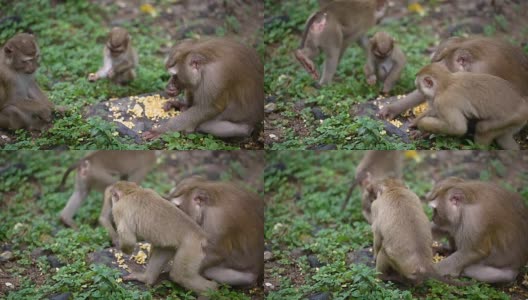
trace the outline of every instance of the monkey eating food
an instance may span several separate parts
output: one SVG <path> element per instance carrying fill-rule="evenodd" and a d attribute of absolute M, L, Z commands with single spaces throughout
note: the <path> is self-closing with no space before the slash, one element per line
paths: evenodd
<path fill-rule="evenodd" d="M 480 145 L 489 146 L 494 140 L 504 149 L 518 150 L 519 146 L 512 136 L 520 131 L 528 119 L 528 104 L 507 80 L 487 74 L 481 74 L 464 72 L 452 73 L 443 65 L 439 63 L 434 63 L 423 68 L 417 73 L 416 84 L 418 89 L 428 101 L 428 110 L 414 120 L 412 126 L 417 126 L 420 130 L 433 133 L 461 136 L 467 133 L 469 120 L 477 120 L 475 135 L 475 142 Z"/>
<path fill-rule="evenodd" d="M 525 266 L 528 261 L 528 210 L 521 196 L 490 182 L 470 181 L 454 177 L 450 177 L 436 184 L 432 191 L 428 195 L 427 199 L 433 210 L 433 219 L 431 224 L 433 231 L 442 233 L 451 239 L 454 243 L 453 247 L 456 251 L 438 263 L 436 267 L 440 275 L 465 276 L 481 281 L 491 283 L 510 282 L 515 280 L 521 268 Z"/>
<path fill-rule="evenodd" d="M 209 38 L 201 40 L 186 40 L 181 42 L 173 48 L 166 63 L 166 67 L 171 75 L 166 91 L 169 96 L 175 96 L 185 90 L 186 102 L 183 106 L 183 112 L 170 120 L 165 125 L 144 133 L 143 138 L 148 139 L 156 138 L 161 134 L 168 131 L 195 132 L 208 133 L 221 138 L 234 137 L 248 137 L 262 121 L 264 116 L 264 91 L 263 86 L 264 70 L 256 51 L 231 39 L 225 38 Z"/>
<path fill-rule="evenodd" d="M 249 286 L 263 281 L 264 226 L 264 207 L 262 199 L 258 196 L 243 189 L 232 183 L 210 181 L 200 177 L 194 176 L 183 180 L 172 190 L 169 199 L 200 225 L 208 235 L 211 241 L 205 249 L 206 255 L 201 268 L 203 276 L 218 282 L 235 286 Z"/>
<path fill-rule="evenodd" d="M 131 37 L 126 29 L 118 27 L 113 27 L 109 34 L 103 52 L 103 66 L 95 73 L 90 73 L 88 77 L 89 81 L 93 82 L 106 77 L 110 78 L 114 83 L 121 84 L 125 84 L 135 79 L 136 75 L 135 68 L 138 64 L 138 57 L 136 52 L 132 45 Z"/>
<path fill-rule="evenodd" d="M 149 189 L 144 189 L 132 182 L 119 181 L 106 189 L 105 194 L 110 196 L 112 205 L 112 213 L 116 225 L 120 248 L 125 253 L 130 254 L 139 238 L 151 244 L 152 254 L 148 262 L 145 273 L 132 273 L 124 278 L 124 280 L 136 280 L 151 285 L 155 282 L 164 267 L 172 258 L 172 264 L 169 275 L 170 279 L 186 288 L 201 294 L 209 289 L 215 290 L 218 286 L 214 281 L 208 280 L 199 274 L 199 269 L 206 255 L 204 249 L 208 247 L 207 235 L 191 218 L 169 202 L 162 198 L 155 192 Z"/>
<path fill-rule="evenodd" d="M 383 84 L 382 92 L 385 94 L 389 93 L 400 77 L 406 62 L 405 56 L 399 46 L 395 45 L 393 38 L 385 32 L 377 32 L 369 41 L 367 52 L 367 61 L 364 67 L 365 76 L 369 85 L 375 84 L 377 80 L 380 80 Z"/>

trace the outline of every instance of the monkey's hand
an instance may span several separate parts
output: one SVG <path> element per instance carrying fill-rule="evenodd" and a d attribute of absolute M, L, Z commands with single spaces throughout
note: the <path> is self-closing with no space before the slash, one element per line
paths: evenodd
<path fill-rule="evenodd" d="M 113 78 L 115 75 L 115 73 L 113 69 L 110 69 L 108 72 L 107 76 L 109 77 L 107 78 Z"/>
<path fill-rule="evenodd" d="M 390 105 L 386 105 L 388 106 L 385 106 L 377 113 L 378 117 L 391 120 L 395 118 L 397 114 L 393 111 L 391 106 Z"/>
<path fill-rule="evenodd" d="M 188 106 L 178 100 L 169 100 L 163 105 L 163 109 L 164 111 L 168 111 L 174 108 L 175 109 L 183 112 L 184 111 L 188 109 Z"/>
<path fill-rule="evenodd" d="M 128 275 L 124 276 L 123 279 L 125 281 L 131 281 L 133 280 L 145 283 L 146 284 L 150 285 L 154 282 L 150 282 L 148 279 L 146 274 L 145 273 L 141 273 L 133 272 Z"/>
<path fill-rule="evenodd" d="M 376 75 L 372 74 L 374 75 L 370 75 L 367 79 L 367 83 L 370 85 L 374 85 L 376 83 L 377 79 Z"/>
<path fill-rule="evenodd" d="M 93 82 L 94 82 L 99 79 L 99 78 L 96 73 L 90 73 L 88 76 L 88 81 Z"/>
<path fill-rule="evenodd" d="M 158 139 L 162 132 L 158 132 L 154 130 L 150 130 L 152 131 L 147 131 L 142 134 L 142 138 L 148 141 L 149 140 Z"/>
<path fill-rule="evenodd" d="M 319 79 L 319 75 L 316 69 L 314 64 L 310 59 L 305 56 L 303 52 L 299 49 L 295 51 L 295 57 L 308 72 L 312 77 L 315 81 Z"/>

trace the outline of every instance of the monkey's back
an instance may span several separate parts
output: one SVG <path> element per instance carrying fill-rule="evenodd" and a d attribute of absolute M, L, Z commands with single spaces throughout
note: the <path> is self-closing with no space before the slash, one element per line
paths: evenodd
<path fill-rule="evenodd" d="M 372 203 L 373 223 L 373 230 L 382 235 L 382 247 L 391 260 L 398 261 L 401 268 L 405 269 L 410 273 L 412 273 L 413 268 L 424 265 L 432 260 L 432 236 L 429 225 L 428 219 L 424 212 L 419 198 L 411 191 L 405 188 L 395 188 L 387 190 L 377 199 Z"/>

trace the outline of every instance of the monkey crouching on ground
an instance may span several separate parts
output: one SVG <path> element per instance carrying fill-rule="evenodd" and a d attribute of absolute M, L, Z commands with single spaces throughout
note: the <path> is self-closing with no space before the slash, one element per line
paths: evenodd
<path fill-rule="evenodd" d="M 428 110 L 414 120 L 411 126 L 417 127 L 422 131 L 434 133 L 461 136 L 467 133 L 469 120 L 477 120 L 475 135 L 475 142 L 480 145 L 489 146 L 494 140 L 504 149 L 518 150 L 519 146 L 513 137 L 526 123 L 528 119 L 528 104 L 513 87 L 509 82 L 501 78 L 487 74 L 481 74 L 464 72 L 452 73 L 443 65 L 439 63 L 434 63 L 423 68 L 417 73 L 416 84 L 418 89 L 429 102 Z"/>
<path fill-rule="evenodd" d="M 433 210 L 432 230 L 443 233 L 453 240 L 456 251 L 438 263 L 436 267 L 440 275 L 465 276 L 481 281 L 491 283 L 511 282 L 515 280 L 521 268 L 525 266 L 528 261 L 528 210 L 521 196 L 515 193 L 504 189 L 494 183 L 464 180 L 459 178 L 451 177 L 438 183 L 428 195 L 427 199 Z"/>
<path fill-rule="evenodd" d="M 367 83 L 371 85 L 375 84 L 378 79 L 383 83 L 382 93 L 387 94 L 391 91 L 393 87 L 400 77 L 406 62 L 405 56 L 398 45 L 397 46 L 391 36 L 385 32 L 377 32 L 369 41 L 367 52 L 367 61 L 364 67 L 365 75 L 367 79 Z"/>
<path fill-rule="evenodd" d="M 217 289 L 217 284 L 213 281 L 208 280 L 199 274 L 201 264 L 206 255 L 204 249 L 208 247 L 207 234 L 188 216 L 179 209 L 150 189 L 143 189 L 135 183 L 120 181 L 107 188 L 105 194 L 110 195 L 112 204 L 112 212 L 117 229 L 120 249 L 127 254 L 131 254 L 138 239 L 151 243 L 152 253 L 144 273 L 132 273 L 124 278 L 124 280 L 136 280 L 151 285 L 156 281 L 164 266 L 173 260 L 169 275 L 170 279 L 184 287 L 198 293 L 202 293 L 210 289 Z"/>
<path fill-rule="evenodd" d="M 432 237 L 428 219 L 423 210 L 421 202 L 417 195 L 410 191 L 401 180 L 389 178 L 373 182 L 367 177 L 367 189 L 378 196 L 372 204 L 372 230 L 374 238 L 373 250 L 376 262 L 376 270 L 381 273 L 380 277 L 384 280 L 391 280 L 405 283 L 418 284 L 430 278 L 449 284 L 463 287 L 465 283 L 450 280 L 439 275 L 433 266 Z"/>
<path fill-rule="evenodd" d="M 200 177 L 195 176 L 182 180 L 171 192 L 169 199 L 200 225 L 208 235 L 210 242 L 205 249 L 206 255 L 201 268 L 203 276 L 218 282 L 235 286 L 247 286 L 262 283 L 263 279 L 264 227 L 264 206 L 263 201 L 258 195 L 244 190 L 232 183 L 210 181 Z"/>
<path fill-rule="evenodd" d="M 95 73 L 89 73 L 88 80 L 92 82 L 104 78 L 110 78 L 114 83 L 121 84 L 125 84 L 135 79 L 136 75 L 135 68 L 138 64 L 138 56 L 135 50 L 132 46 L 130 35 L 126 29 L 118 27 L 113 27 L 109 34 L 103 52 L 103 66 Z"/>
<path fill-rule="evenodd" d="M 7 41 L 0 51 L 0 128 L 12 130 L 22 129 L 35 130 L 40 130 L 52 123 L 52 113 L 55 108 L 53 103 L 48 100 L 47 96 L 43 93 L 35 79 L 34 75 L 39 66 L 40 50 L 33 34 L 19 33 Z"/>
<path fill-rule="evenodd" d="M 263 85 L 264 71 L 257 51 L 228 38 L 207 38 L 202 40 L 184 40 L 173 48 L 166 63 L 166 67 L 171 75 L 166 91 L 171 96 L 177 96 L 181 91 L 185 91 L 186 98 L 185 109 L 182 113 L 168 121 L 164 126 L 148 131 L 143 134 L 144 139 L 152 139 L 167 131 L 197 132 L 208 133 L 220 138 L 237 137 L 248 137 L 264 118 L 264 90 Z"/>

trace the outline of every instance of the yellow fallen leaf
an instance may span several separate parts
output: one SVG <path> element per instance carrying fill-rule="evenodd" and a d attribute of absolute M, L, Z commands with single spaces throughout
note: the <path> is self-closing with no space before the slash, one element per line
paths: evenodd
<path fill-rule="evenodd" d="M 422 6 L 418 3 L 413 3 L 408 6 L 408 10 L 412 12 L 417 13 L 421 16 L 425 15 L 425 11 Z"/>
<path fill-rule="evenodd" d="M 148 4 L 143 4 L 140 6 L 140 10 L 141 12 L 149 14 L 154 17 L 158 14 L 157 13 L 155 9 L 152 5 L 147 3 Z"/>

